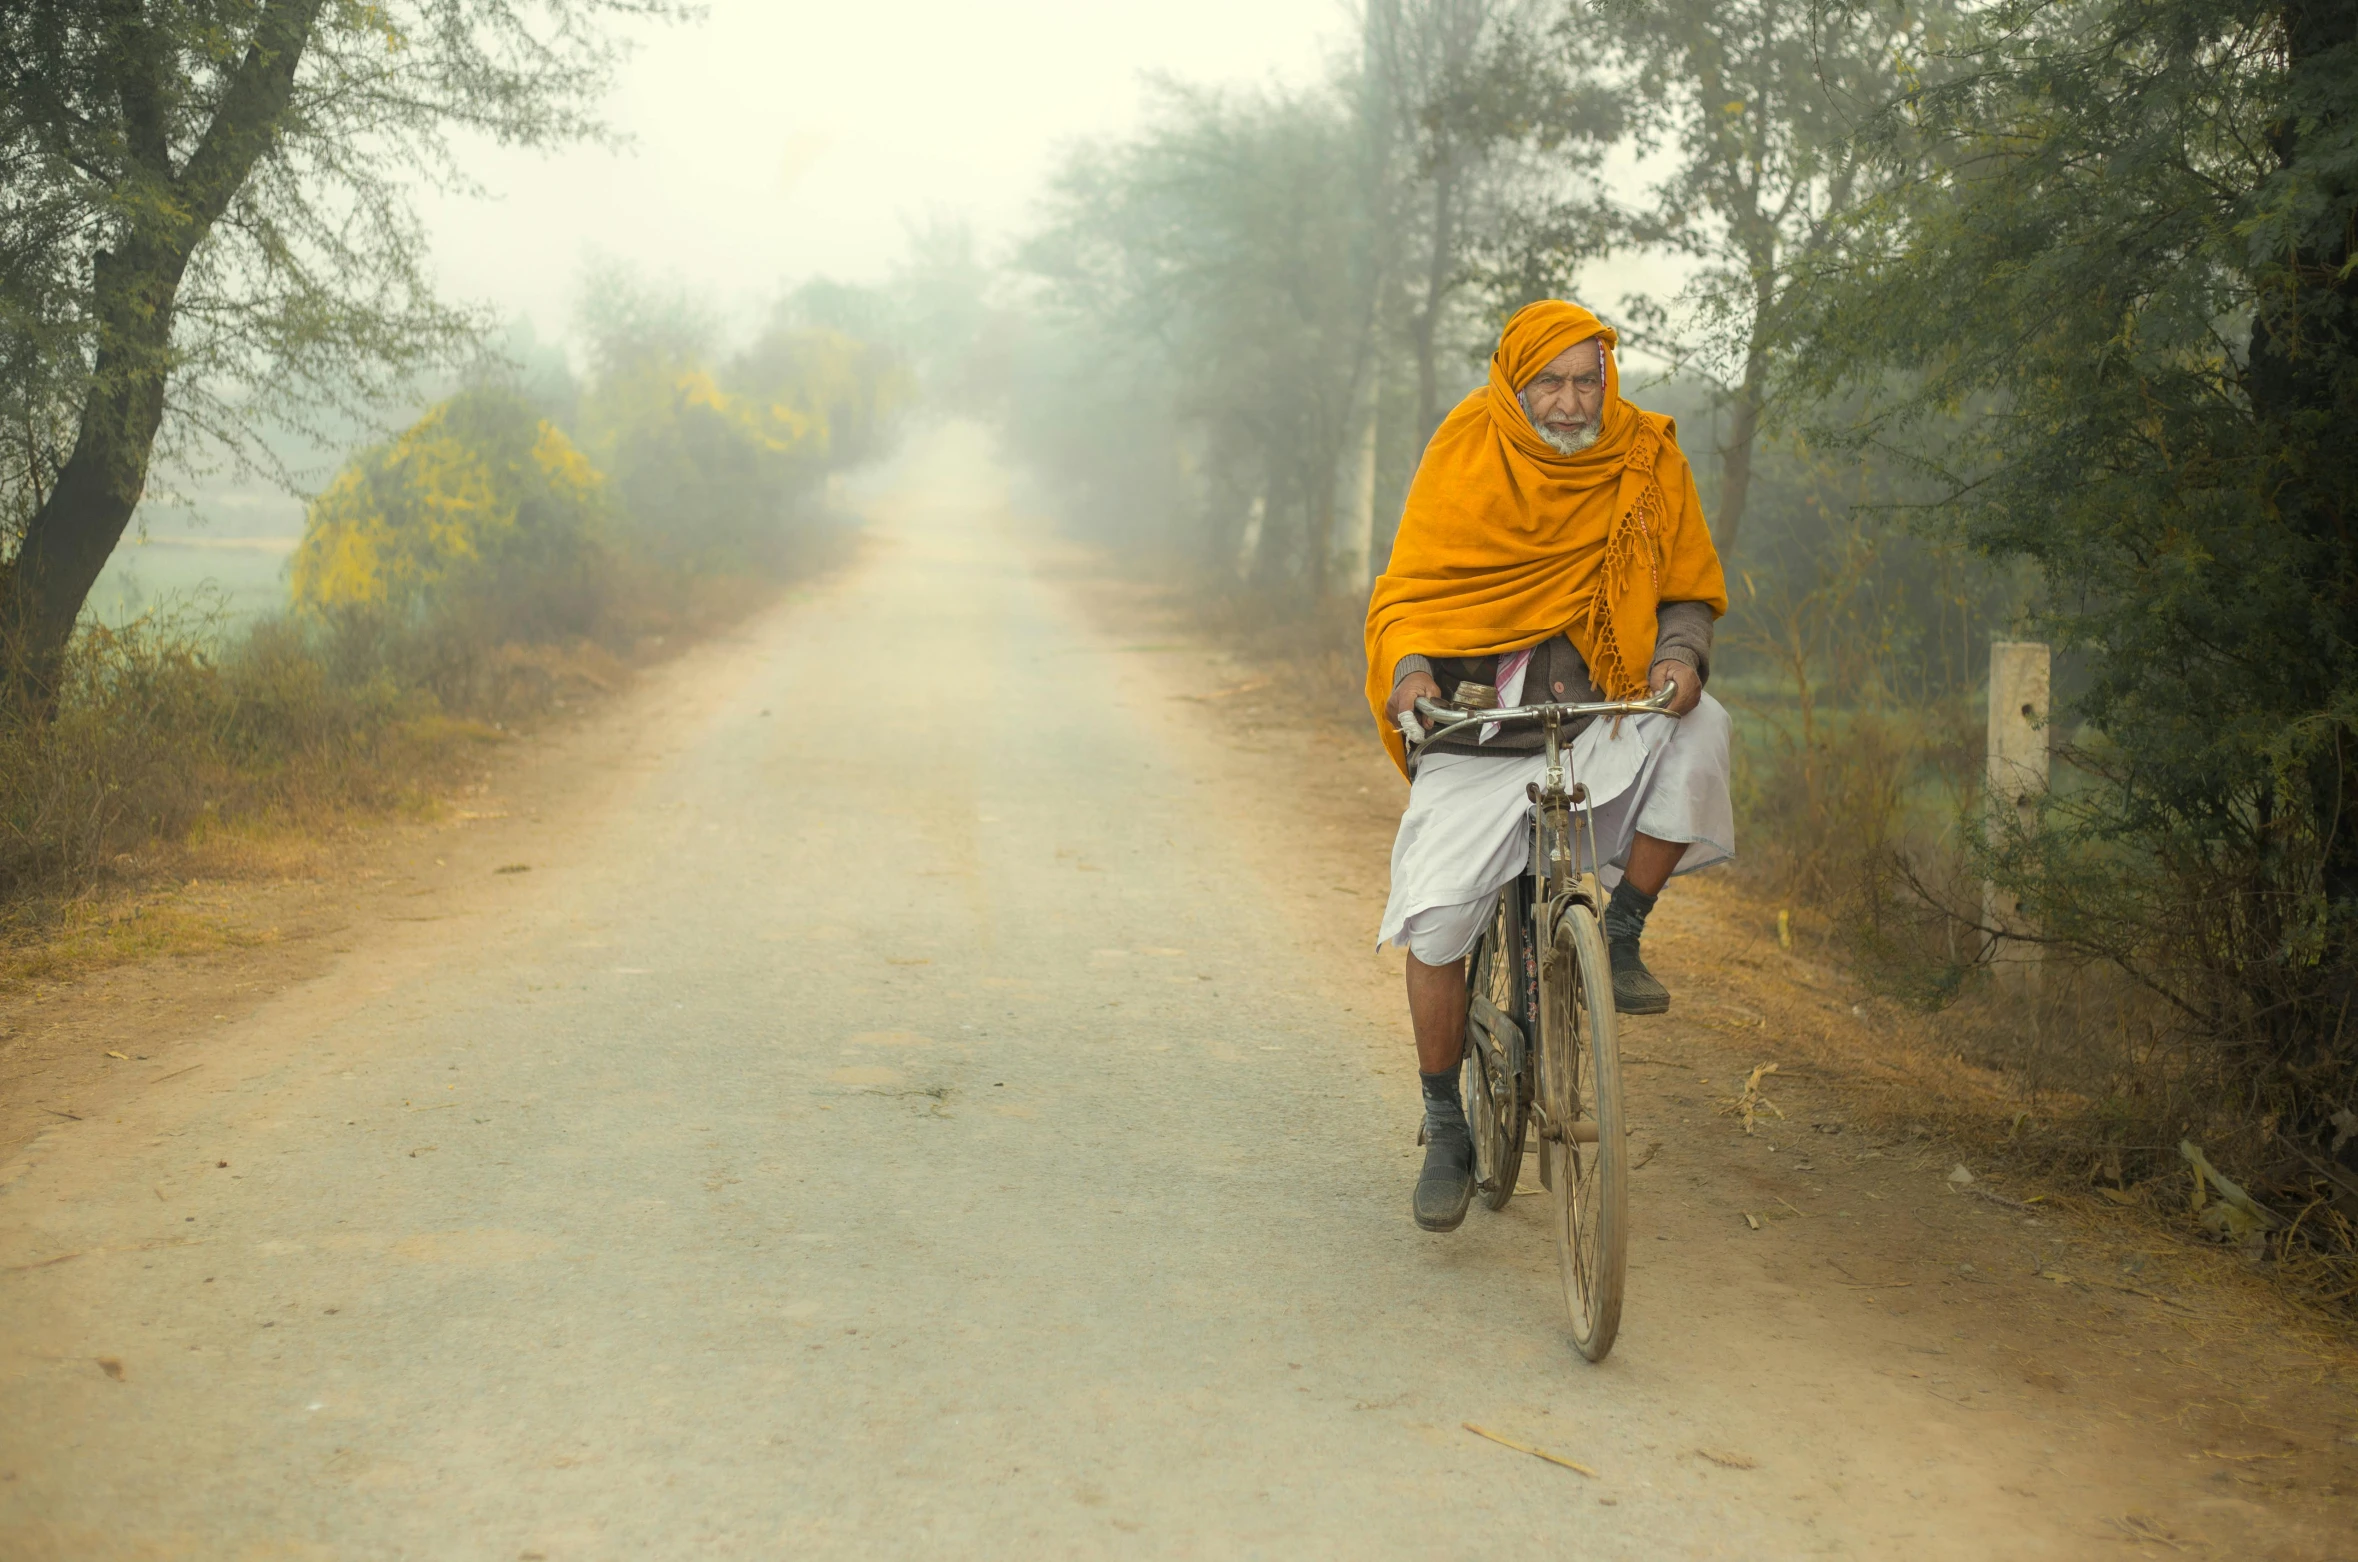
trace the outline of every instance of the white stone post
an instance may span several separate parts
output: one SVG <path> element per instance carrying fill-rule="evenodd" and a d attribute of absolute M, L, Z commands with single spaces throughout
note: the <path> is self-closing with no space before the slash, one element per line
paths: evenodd
<path fill-rule="evenodd" d="M 1988 693 L 1986 781 L 1990 812 L 1988 827 L 1993 841 L 2030 827 L 2049 782 L 2050 649 L 2045 643 L 1997 641 L 1991 647 Z M 1984 921 L 1994 931 L 1990 953 L 2001 979 L 2035 987 L 2044 946 L 2018 939 L 2037 934 L 2036 924 L 2024 913 L 2018 899 L 1992 883 L 1984 883 Z"/>

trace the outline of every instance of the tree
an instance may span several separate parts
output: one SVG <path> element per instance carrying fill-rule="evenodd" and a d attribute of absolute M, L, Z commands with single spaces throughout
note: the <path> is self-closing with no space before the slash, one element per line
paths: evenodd
<path fill-rule="evenodd" d="M 404 197 L 408 180 L 466 188 L 451 137 L 465 131 L 508 144 L 546 144 L 600 133 L 591 110 L 617 56 L 602 21 L 673 13 L 669 0 L 23 0 L 0 9 L 0 350 L 10 459 L 0 466 L 0 543 L 12 548 L 0 584 L 1 677 L 20 700 L 46 707 L 79 609 L 145 490 L 159 444 L 211 439 L 240 459 L 260 460 L 252 432 L 272 417 L 301 424 L 308 408 L 351 404 L 463 345 L 478 323 L 435 298 L 425 275 L 424 239 Z"/>
<path fill-rule="evenodd" d="M 1499 7 L 1491 0 L 1393 0 L 1370 7 L 1371 59 L 1382 106 L 1382 124 L 1398 127 L 1411 165 L 1395 210 L 1422 230 L 1404 247 L 1403 279 L 1408 282 L 1407 325 L 1415 362 L 1417 390 L 1415 436 L 1420 448 L 1442 418 L 1437 357 L 1446 308 L 1459 285 L 1466 186 L 1486 150 L 1483 141 L 1441 108 L 1466 97 L 1465 88 Z"/>
<path fill-rule="evenodd" d="M 1450 310 L 1475 274 L 1474 257 L 1519 251 L 1527 241 L 1527 185 L 1537 181 L 1559 222 L 1571 199 L 1589 198 L 1598 159 L 1623 130 L 1619 99 L 1546 43 L 1541 0 L 1386 0 L 1369 8 L 1369 65 L 1400 162 L 1384 212 L 1404 251 L 1399 270 L 1406 294 L 1396 306 L 1409 338 L 1416 374 L 1415 444 L 1419 450 L 1445 415 L 1440 381 Z"/>
<path fill-rule="evenodd" d="M 2036 625 L 2082 662 L 2088 684 L 2075 713 L 2095 735 L 2067 747 L 2086 785 L 2059 791 L 2037 833 L 2007 840 L 1989 866 L 2067 947 L 2115 961 L 2149 985 L 2225 1060 L 2220 1096 L 2247 1124 L 2262 1166 L 2289 1152 L 2333 1172 L 2358 1212 L 2355 1138 L 2334 1125 L 2358 1096 L 2358 1037 L 2346 1020 L 2358 985 L 2358 480 L 2358 60 L 2358 0 L 2006 0 L 1979 12 L 1955 47 L 1911 61 L 1915 80 L 1869 123 L 1861 144 L 1893 179 L 1848 219 L 1796 298 L 1787 382 L 1802 392 L 1863 396 L 1861 417 L 1824 420 L 1823 434 L 1908 452 L 1940 491 L 1927 519 L 1994 557 L 2030 561 L 2046 585 Z"/>
<path fill-rule="evenodd" d="M 1827 240 L 1829 222 L 1860 199 L 1862 169 L 1852 131 L 1891 97 L 1900 53 L 1941 20 L 1942 9 L 1877 2 L 1833 9 L 1799 0 L 1664 0 L 1600 14 L 1582 5 L 1556 24 L 1559 70 L 1588 90 L 1626 96 L 1628 149 L 1642 165 L 1658 163 L 1664 171 L 1637 199 L 1580 199 L 1532 215 L 1503 274 L 1528 290 L 1535 276 L 1569 277 L 1581 262 L 1617 244 L 1666 250 L 1698 263 L 1688 288 L 1699 317 L 1690 335 L 1671 330 L 1671 311 L 1661 300 L 1629 299 L 1633 342 L 1714 381 L 1729 412 L 1713 528 L 1722 559 L 1733 559 L 1750 498 L 1755 448 L 1771 399 L 1774 358 L 1789 337 L 1789 297 L 1797 268 Z"/>
<path fill-rule="evenodd" d="M 1334 174 L 1351 166 L 1353 125 L 1331 96 L 1313 93 L 1226 96 L 1171 87 L 1151 127 L 1132 142 L 1080 150 L 1054 181 L 1047 225 L 1024 247 L 1023 262 L 1042 282 L 1064 328 L 1103 345 L 1101 356 L 1129 365 L 1151 351 L 1154 372 L 1170 377 L 1175 415 L 1204 435 L 1245 502 L 1221 506 L 1202 533 L 1203 559 L 1217 570 L 1246 553 L 1246 568 L 1263 583 L 1295 582 L 1314 600 L 1329 589 L 1336 505 L 1336 473 L 1352 431 L 1356 372 L 1366 339 L 1364 311 L 1351 279 L 1368 217 L 1354 181 Z"/>

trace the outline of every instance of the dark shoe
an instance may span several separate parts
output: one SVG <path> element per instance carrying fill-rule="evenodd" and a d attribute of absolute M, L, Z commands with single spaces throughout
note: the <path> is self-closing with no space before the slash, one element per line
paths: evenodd
<path fill-rule="evenodd" d="M 1427 1231 L 1445 1232 L 1457 1229 L 1466 1216 L 1474 1189 L 1473 1156 L 1470 1132 L 1460 1123 L 1428 1125 L 1425 1133 L 1426 1159 L 1413 1193 L 1412 1210 L 1416 1225 Z"/>
<path fill-rule="evenodd" d="M 1633 939 L 1613 941 L 1609 949 L 1616 1011 L 1623 1014 L 1653 1015 L 1667 1012 L 1671 996 L 1661 982 L 1655 978 L 1641 960 L 1639 941 Z"/>

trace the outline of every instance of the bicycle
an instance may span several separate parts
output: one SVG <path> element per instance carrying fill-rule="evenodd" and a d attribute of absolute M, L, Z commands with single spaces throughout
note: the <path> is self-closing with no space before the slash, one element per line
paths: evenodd
<path fill-rule="evenodd" d="M 1575 1347 L 1592 1363 L 1607 1356 L 1619 1330 L 1627 1263 L 1627 1160 L 1613 983 L 1600 923 L 1606 902 L 1588 793 L 1569 770 L 1565 725 L 1575 720 L 1667 712 L 1678 693 L 1675 684 L 1644 700 L 1474 709 L 1420 697 L 1415 710 L 1436 725 L 1429 731 L 1404 711 L 1398 722 L 1412 752 L 1480 725 L 1537 722 L 1543 730 L 1546 763 L 1542 781 L 1531 785 L 1533 843 L 1529 871 L 1500 891 L 1490 924 L 1469 956 L 1469 1004 L 1461 1090 L 1474 1143 L 1477 1193 L 1487 1209 L 1504 1210 L 1515 1193 L 1529 1130 L 1537 1131 L 1541 1181 L 1550 1196 L 1559 1267 Z"/>

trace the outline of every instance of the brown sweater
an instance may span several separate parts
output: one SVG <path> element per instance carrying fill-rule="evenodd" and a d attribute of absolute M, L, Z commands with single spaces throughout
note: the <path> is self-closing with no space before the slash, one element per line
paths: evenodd
<path fill-rule="evenodd" d="M 1590 677 L 1585 661 L 1566 636 L 1558 636 L 1536 647 L 1522 687 L 1522 703 L 1556 702 L 1589 703 L 1605 699 Z M 1658 637 L 1651 664 L 1674 659 L 1692 667 L 1707 685 L 1716 620 L 1709 606 L 1697 601 L 1662 602 L 1658 609 Z M 1448 697 L 1461 681 L 1495 686 L 1499 657 L 1431 658 L 1414 654 L 1402 657 L 1394 667 L 1393 687 L 1414 672 L 1429 673 Z M 1438 752 L 1517 752 L 1541 749 L 1545 738 L 1536 726 L 1502 730 L 1490 743 L 1477 745 L 1471 735 L 1439 744 Z M 1577 734 L 1588 722 L 1575 722 L 1566 735 Z"/>

